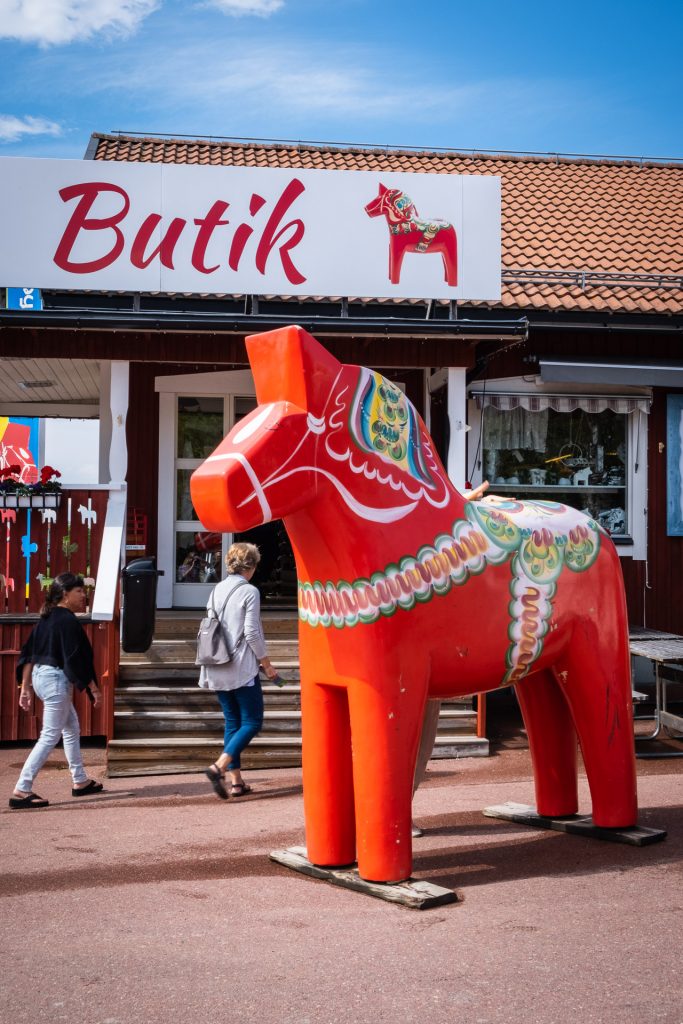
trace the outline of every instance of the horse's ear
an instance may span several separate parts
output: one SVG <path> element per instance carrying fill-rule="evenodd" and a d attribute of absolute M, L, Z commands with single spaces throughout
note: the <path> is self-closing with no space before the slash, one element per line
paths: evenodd
<path fill-rule="evenodd" d="M 319 413 L 320 400 L 325 401 L 331 387 L 339 372 L 341 363 L 301 327 L 293 325 L 249 337 L 245 340 L 254 378 L 258 404 L 265 404 L 278 401 L 289 401 L 303 410 Z"/>

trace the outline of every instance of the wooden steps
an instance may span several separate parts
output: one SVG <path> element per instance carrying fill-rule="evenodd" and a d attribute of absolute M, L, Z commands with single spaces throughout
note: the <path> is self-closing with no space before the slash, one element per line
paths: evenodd
<path fill-rule="evenodd" d="M 174 737 L 163 742 L 156 737 L 110 741 L 109 748 L 114 747 L 114 751 L 110 753 L 107 773 L 109 777 L 172 774 L 203 771 L 221 751 L 220 739 Z M 243 768 L 271 768 L 296 767 L 301 764 L 301 742 L 299 737 L 283 737 L 276 742 L 262 734 L 253 740 L 241 758 Z"/>
<path fill-rule="evenodd" d="M 163 665 L 192 666 L 198 677 L 199 671 L 195 666 L 196 648 L 196 632 L 192 638 L 187 637 L 154 639 L 153 643 L 149 650 L 143 654 L 121 653 L 120 664 L 127 667 L 138 667 Z M 273 639 L 268 638 L 269 655 L 272 661 L 291 661 L 298 664 L 298 640 L 277 638 Z"/>
<path fill-rule="evenodd" d="M 200 621 L 204 613 L 200 610 L 183 612 L 177 611 L 157 611 L 155 626 L 155 639 L 186 639 L 195 640 L 198 630 Z M 279 638 L 297 640 L 298 634 L 298 616 L 296 610 L 285 612 L 262 608 L 261 615 L 265 633 L 269 641 Z"/>
<path fill-rule="evenodd" d="M 201 772 L 222 750 L 223 717 L 214 694 L 197 686 L 199 670 L 194 664 L 198 614 L 184 617 L 174 613 L 158 619 L 154 643 L 146 654 L 121 654 L 119 685 L 115 697 L 114 738 L 109 742 L 107 774 L 112 777 Z M 263 684 L 265 711 L 263 729 L 241 756 L 244 768 L 295 767 L 301 765 L 301 715 L 296 614 L 283 617 L 274 613 L 263 617 L 271 660 L 286 683 L 283 687 Z M 443 702 L 433 757 L 487 756 L 488 740 L 475 737 L 476 717 L 469 699 Z"/>

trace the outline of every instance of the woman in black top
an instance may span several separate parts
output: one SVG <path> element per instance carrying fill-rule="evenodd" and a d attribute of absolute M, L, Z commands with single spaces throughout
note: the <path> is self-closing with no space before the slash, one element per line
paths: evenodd
<path fill-rule="evenodd" d="M 49 803 L 33 792 L 33 781 L 61 737 L 73 781 L 72 793 L 74 797 L 100 792 L 103 788 L 102 784 L 88 778 L 82 763 L 79 722 L 73 703 L 73 689 L 87 690 L 95 707 L 102 702 L 94 668 L 92 647 L 75 613 L 85 611 L 86 599 L 83 578 L 70 573 L 62 573 L 52 582 L 39 620 L 22 649 L 17 668 L 17 680 L 21 683 L 20 708 L 30 709 L 34 692 L 44 703 L 41 735 L 25 763 L 9 804 L 12 809 L 46 807 Z"/>

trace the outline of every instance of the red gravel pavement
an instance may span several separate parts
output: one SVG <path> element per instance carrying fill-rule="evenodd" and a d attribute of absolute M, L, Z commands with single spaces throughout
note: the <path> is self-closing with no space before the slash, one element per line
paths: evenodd
<path fill-rule="evenodd" d="M 401 1024 L 405 1021 L 433 1024 L 624 1024 L 683 1023 L 683 875 L 683 760 L 638 761 L 641 824 L 668 829 L 668 840 L 650 847 L 636 848 L 526 828 L 481 816 L 483 806 L 508 801 L 534 803 L 528 751 L 513 744 L 486 759 L 435 762 L 415 802 L 416 818 L 429 832 L 414 843 L 415 875 L 458 890 L 462 903 L 429 911 L 412 911 L 303 877 L 267 860 L 271 849 L 304 844 L 299 770 L 249 772 L 255 793 L 240 801 L 218 802 L 202 775 L 105 780 L 105 794 L 74 801 L 61 753 L 56 752 L 38 779 L 37 791 L 52 802 L 48 810 L 12 812 L 4 798 L 0 814 L 2 955 L 0 1017 L 3 1023 L 160 1024 L 175 1021 L 212 1024 Z M 26 750 L 0 749 L 0 776 L 8 797 Z M 104 777 L 104 751 L 88 750 L 85 758 L 94 777 Z M 581 780 L 582 810 L 590 811 L 586 783 Z"/>

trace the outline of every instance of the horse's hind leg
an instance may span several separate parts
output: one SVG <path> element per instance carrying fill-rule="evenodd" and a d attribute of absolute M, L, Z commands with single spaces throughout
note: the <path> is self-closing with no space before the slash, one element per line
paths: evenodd
<path fill-rule="evenodd" d="M 572 711 L 591 792 L 594 824 L 603 827 L 628 827 L 637 823 L 637 795 L 629 652 L 626 638 L 612 643 L 602 642 L 597 629 L 583 635 L 577 630 L 567 655 L 566 674 L 559 665 L 558 677 Z"/>
<path fill-rule="evenodd" d="M 454 229 L 452 227 L 449 232 L 442 232 L 446 236 L 443 240 L 441 251 L 444 267 L 444 275 L 446 283 L 450 286 L 457 286 L 458 281 L 457 276 L 457 243 Z"/>
<path fill-rule="evenodd" d="M 314 864 L 329 866 L 349 865 L 355 861 L 355 827 L 350 728 L 347 693 L 344 688 L 305 683 L 302 687 L 302 718 L 304 802 L 308 859 Z"/>
<path fill-rule="evenodd" d="M 576 813 L 578 806 L 577 783 L 577 737 L 570 709 L 560 686 L 551 671 L 543 671 L 531 675 L 516 684 L 515 689 L 527 731 L 535 779 L 536 807 L 538 814 L 549 817 L 567 816 Z"/>

